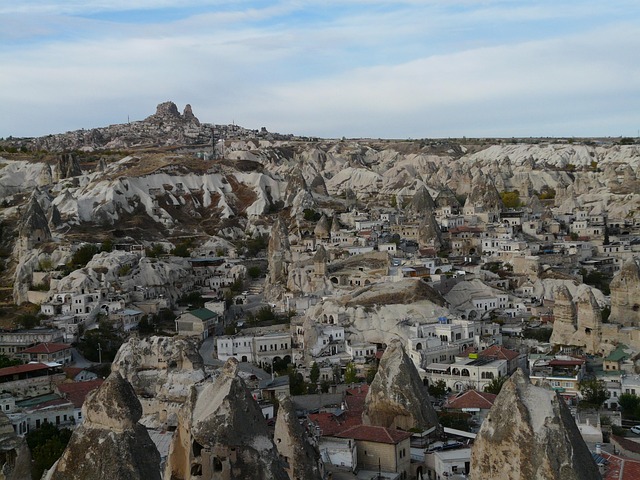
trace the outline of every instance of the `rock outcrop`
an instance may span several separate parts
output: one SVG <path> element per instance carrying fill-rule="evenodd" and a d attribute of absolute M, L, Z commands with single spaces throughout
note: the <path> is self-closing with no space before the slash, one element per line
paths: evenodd
<path fill-rule="evenodd" d="M 119 373 L 113 372 L 100 388 L 88 395 L 83 407 L 84 423 L 75 430 L 65 450 L 46 478 L 52 480 L 149 480 L 161 480 L 160 455 L 145 427 L 138 423 L 142 413 L 142 408 L 131 385 Z"/>
<path fill-rule="evenodd" d="M 184 479 L 198 478 L 288 480 L 288 476 L 274 444 L 261 411 L 240 377 L 237 376 L 237 361 L 231 358 L 221 370 L 220 374 L 213 383 L 193 388 L 192 393 L 180 413 L 180 422 L 173 439 L 166 465 L 165 478 Z"/>
<path fill-rule="evenodd" d="M 420 224 L 418 231 L 418 242 L 420 247 L 432 247 L 439 250 L 443 245 L 442 233 L 433 213 L 427 213 L 425 217 Z"/>
<path fill-rule="evenodd" d="M 363 424 L 408 430 L 415 428 L 425 430 L 438 425 L 436 413 L 431 404 L 427 390 L 423 384 L 413 363 L 406 353 L 400 340 L 395 339 L 390 342 L 381 359 L 378 370 L 367 394 L 363 414 Z"/>
<path fill-rule="evenodd" d="M 627 326 L 640 326 L 640 259 L 635 257 L 624 264 L 621 270 L 613 279 L 610 284 L 611 298 L 611 308 L 610 321 L 618 323 Z"/>
<path fill-rule="evenodd" d="M 407 208 L 407 210 L 417 216 L 423 216 L 421 215 L 432 213 L 436 207 L 435 203 L 428 190 L 425 186 L 421 186 L 416 192 L 412 198 Z"/>
<path fill-rule="evenodd" d="M 288 273 L 291 262 L 291 254 L 287 226 L 284 220 L 280 217 L 278 217 L 271 230 L 267 253 L 268 259 L 268 268 L 269 272 L 265 288 L 265 295 L 269 298 L 277 298 L 282 294 L 283 286 L 287 285 Z"/>
<path fill-rule="evenodd" d="M 56 172 L 58 181 L 63 179 L 75 177 L 81 175 L 82 172 L 77 158 L 75 154 L 71 153 L 63 153 L 58 155 Z"/>
<path fill-rule="evenodd" d="M 27 209 L 21 220 L 19 227 L 19 237 L 23 240 L 25 247 L 29 248 L 38 243 L 51 240 L 51 233 L 46 215 L 39 203 L 35 192 L 31 196 Z"/>
<path fill-rule="evenodd" d="M 24 439 L 18 436 L 15 432 L 9 418 L 2 412 L 0 412 L 0 479 L 5 480 L 31 480 L 31 457 L 29 449 Z"/>
<path fill-rule="evenodd" d="M 177 426 L 178 412 L 189 396 L 191 387 L 206 379 L 202 359 L 198 351 L 197 339 L 192 338 L 170 337 L 153 337 L 142 339 L 134 336 L 121 346 L 112 364 L 112 371 L 119 373 L 130 382 L 140 401 L 143 409 L 142 423 L 149 427 Z"/>
<path fill-rule="evenodd" d="M 602 322 L 601 310 L 590 288 L 585 286 L 579 286 L 575 298 L 571 295 L 567 287 L 563 285 L 554 290 L 554 315 L 555 319 L 550 342 L 555 345 L 570 346 L 577 346 L 582 348 L 588 353 L 599 353 L 601 349 L 602 331 L 601 332 Z"/>
<path fill-rule="evenodd" d="M 527 376 L 518 369 L 504 385 L 482 425 L 472 448 L 470 479 L 475 480 L 504 480 L 515 479 L 542 480 L 568 480 L 601 479 L 600 473 L 564 401 L 553 391 L 532 385 Z"/>
<path fill-rule="evenodd" d="M 280 401 L 274 432 L 274 441 L 279 454 L 288 466 L 287 471 L 290 479 L 311 480 L 323 478 L 319 450 L 309 442 L 307 433 L 300 424 L 291 399 L 287 397 Z"/>

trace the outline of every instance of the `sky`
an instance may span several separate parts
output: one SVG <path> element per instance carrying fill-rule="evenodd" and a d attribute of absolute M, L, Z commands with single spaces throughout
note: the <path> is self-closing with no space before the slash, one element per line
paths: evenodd
<path fill-rule="evenodd" d="M 171 100 L 182 110 L 187 102 L 202 122 L 268 129 L 273 132 L 334 138 L 556 137 L 637 136 L 640 129 L 640 3 L 636 0 L 348 0 L 1 0 L 0 9 L 0 137 L 38 136 L 144 119 L 155 112 L 157 104 Z"/>

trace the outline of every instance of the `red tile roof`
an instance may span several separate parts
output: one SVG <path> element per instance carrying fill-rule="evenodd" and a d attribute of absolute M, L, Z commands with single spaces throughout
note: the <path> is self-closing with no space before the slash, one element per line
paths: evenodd
<path fill-rule="evenodd" d="M 58 384 L 57 388 L 61 395 L 67 400 L 73 403 L 74 407 L 81 408 L 87 395 L 92 391 L 100 386 L 105 380 L 99 379 L 81 382 L 71 382 Z"/>
<path fill-rule="evenodd" d="M 45 364 L 41 363 L 30 363 L 27 364 L 2 368 L 0 370 L 0 377 L 10 375 L 25 373 L 35 371 L 51 368 Z"/>
<path fill-rule="evenodd" d="M 460 393 L 452 396 L 448 398 L 444 406 L 445 408 L 458 409 L 473 408 L 490 409 L 494 402 L 497 395 L 489 393 L 481 392 L 474 390 L 467 390 L 466 392 Z"/>
<path fill-rule="evenodd" d="M 54 353 L 72 348 L 70 344 L 58 343 L 41 343 L 34 346 L 28 348 L 19 353 L 32 353 L 36 354 L 49 353 Z"/>
<path fill-rule="evenodd" d="M 349 428 L 334 436 L 341 438 L 348 438 L 356 440 L 366 441 L 389 444 L 396 444 L 411 437 L 412 433 L 399 430 L 389 429 L 384 427 L 363 425 L 358 425 Z"/>
<path fill-rule="evenodd" d="M 492 345 L 492 346 L 480 352 L 479 351 L 479 355 L 485 357 L 494 357 L 500 359 L 504 359 L 509 361 L 515 359 L 519 356 L 519 353 L 508 349 L 499 345 Z"/>
<path fill-rule="evenodd" d="M 317 425 L 320 429 L 320 434 L 323 436 L 334 436 L 348 428 L 361 424 L 362 420 L 361 416 L 361 412 L 353 413 L 345 410 L 341 415 L 337 416 L 329 412 L 325 412 L 308 415 L 309 420 Z"/>
<path fill-rule="evenodd" d="M 600 455 L 608 461 L 603 478 L 605 480 L 640 480 L 640 462 L 633 459 L 604 452 Z"/>
<path fill-rule="evenodd" d="M 85 369 L 77 367 L 64 367 L 63 370 L 68 378 L 72 379 L 74 378 Z"/>

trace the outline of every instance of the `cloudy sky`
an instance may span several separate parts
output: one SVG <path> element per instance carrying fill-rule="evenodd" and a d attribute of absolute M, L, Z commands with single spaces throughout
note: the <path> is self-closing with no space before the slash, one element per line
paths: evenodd
<path fill-rule="evenodd" d="M 422 138 L 426 137 L 535 136 L 636 136 L 640 127 L 640 3 L 636 0 L 348 0 L 29 0 L 0 1 L 0 136 L 34 136 L 139 120 L 155 112 L 156 104 L 172 99 L 180 110 L 189 102 L 200 121 L 257 128 L 264 126 L 270 131 L 327 137 Z"/>

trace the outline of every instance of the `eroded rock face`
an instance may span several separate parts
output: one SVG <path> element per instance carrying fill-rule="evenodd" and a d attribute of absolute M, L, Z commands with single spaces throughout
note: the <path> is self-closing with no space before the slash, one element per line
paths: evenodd
<path fill-rule="evenodd" d="M 268 267 L 269 273 L 265 287 L 265 295 L 269 298 L 273 298 L 279 296 L 283 287 L 282 286 L 287 284 L 288 276 L 288 272 L 291 262 L 291 255 L 287 225 L 279 216 L 272 228 L 268 245 Z"/>
<path fill-rule="evenodd" d="M 112 371 L 119 373 L 130 382 L 142 405 L 144 418 L 143 423 L 148 426 L 177 426 L 177 413 L 189 396 L 191 387 L 204 380 L 205 376 L 202 359 L 198 351 L 197 341 L 191 338 L 171 337 L 154 337 L 142 339 L 133 336 L 120 348 L 112 365 Z"/>
<path fill-rule="evenodd" d="M 423 384 L 413 363 L 404 350 L 401 341 L 396 339 L 390 342 L 381 359 L 378 371 L 366 397 L 363 415 L 363 424 L 408 430 L 414 428 L 425 430 L 438 425 L 437 416 L 430 402 L 428 392 Z"/>
<path fill-rule="evenodd" d="M 443 244 L 442 233 L 433 213 L 429 213 L 420 224 L 418 232 L 418 240 L 420 247 L 433 247 L 437 249 L 441 248 Z"/>
<path fill-rule="evenodd" d="M 277 418 L 275 426 L 274 439 L 278 452 L 288 465 L 287 472 L 290 479 L 310 480 L 323 478 L 318 448 L 309 443 L 307 434 L 300 424 L 290 397 L 286 397 L 280 401 Z"/>
<path fill-rule="evenodd" d="M 426 187 L 422 186 L 417 190 L 412 199 L 408 207 L 408 211 L 413 213 L 416 215 L 420 215 L 433 212 L 436 208 L 435 203 L 433 199 L 429 193 Z"/>
<path fill-rule="evenodd" d="M 142 408 L 131 385 L 119 373 L 113 372 L 101 387 L 89 395 L 83 407 L 84 423 L 75 430 L 68 445 L 60 459 L 46 478 L 53 480 L 84 480 L 88 479 L 103 480 L 160 480 L 160 455 L 145 428 L 138 421 L 142 414 Z"/>
<path fill-rule="evenodd" d="M 472 447 L 470 479 L 475 480 L 509 480 L 514 478 L 536 480 L 569 480 L 600 479 L 599 471 L 565 403 L 553 391 L 532 385 L 524 373 L 519 369 L 504 385 L 482 426 Z"/>
<path fill-rule="evenodd" d="M 165 477 L 179 479 L 202 478 L 237 479 L 262 479 L 287 480 L 288 476 L 270 435 L 263 415 L 241 378 L 237 376 L 237 361 L 231 358 L 221 370 L 220 374 L 213 383 L 193 389 L 191 396 L 181 411 L 179 426 L 174 436 L 167 462 Z"/>
<path fill-rule="evenodd" d="M 63 153 L 58 156 L 57 163 L 57 168 L 56 172 L 59 180 L 78 176 L 82 173 L 76 156 L 72 153 Z"/>
<path fill-rule="evenodd" d="M 610 284 L 611 296 L 611 308 L 610 321 L 618 323 L 627 326 L 640 326 L 640 259 L 637 257 L 626 262 L 621 270 L 613 279 Z"/>
<path fill-rule="evenodd" d="M 24 439 L 17 436 L 13 428 L 10 420 L 4 413 L 0 412 L 0 479 L 5 480 L 31 480 L 31 456 L 30 451 Z"/>
<path fill-rule="evenodd" d="M 39 203 L 35 194 L 32 194 L 29 204 L 20 224 L 19 233 L 20 237 L 28 240 L 29 245 L 45 241 L 49 241 L 51 238 L 51 232 L 49 228 L 47 217 Z"/>
<path fill-rule="evenodd" d="M 580 346 L 588 353 L 599 353 L 602 336 L 601 328 L 602 324 L 601 310 L 590 287 L 582 285 L 577 290 L 575 300 L 571 295 L 567 287 L 563 286 L 556 289 L 554 295 L 555 300 L 554 309 L 555 322 L 550 340 L 553 345 Z"/>

